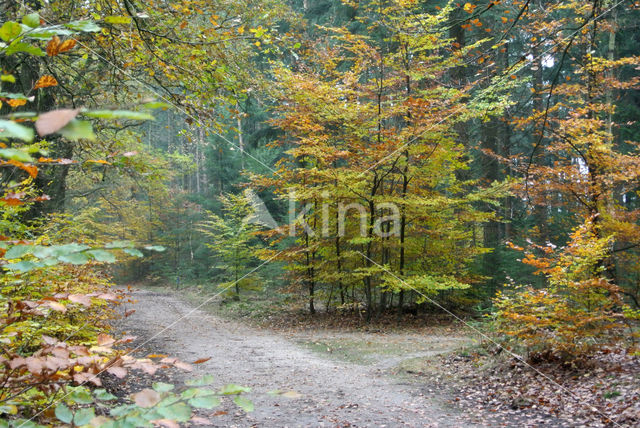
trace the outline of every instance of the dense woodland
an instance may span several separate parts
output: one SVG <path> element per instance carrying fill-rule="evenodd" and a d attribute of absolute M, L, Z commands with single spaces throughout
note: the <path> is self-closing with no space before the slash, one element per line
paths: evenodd
<path fill-rule="evenodd" d="M 119 342 L 105 334 L 112 303 L 123 299 L 109 284 L 168 284 L 174 287 L 196 286 L 234 301 L 254 296 L 280 295 L 292 309 L 374 321 L 380 317 L 434 312 L 481 319 L 501 343 L 530 357 L 570 360 L 608 347 L 637 352 L 637 322 L 640 317 L 640 91 L 640 3 L 629 0 L 502 0 L 461 2 L 404 0 L 138 0 L 30 1 L 0 4 L 0 208 L 1 304 L 0 411 L 9 415 L 53 417 L 36 413 L 55 400 L 64 384 L 98 384 L 101 371 L 124 376 L 131 367 L 155 371 L 154 363 L 120 357 L 110 348 Z M 64 408 L 54 413 L 62 422 L 84 425 L 96 415 Z M 258 207 L 268 209 L 274 224 L 248 220 Z M 109 394 L 99 388 L 91 400 L 107 399 Z"/>

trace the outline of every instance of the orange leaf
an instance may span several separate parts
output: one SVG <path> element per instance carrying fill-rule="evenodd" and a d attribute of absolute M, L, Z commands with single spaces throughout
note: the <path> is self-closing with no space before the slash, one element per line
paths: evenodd
<path fill-rule="evenodd" d="M 58 84 L 57 80 L 52 76 L 48 75 L 44 75 L 37 81 L 34 87 L 34 89 L 44 88 L 48 87 L 57 86 Z"/>
<path fill-rule="evenodd" d="M 74 39 L 68 39 L 61 43 L 58 48 L 58 53 L 61 53 L 66 52 L 72 49 L 76 44 L 76 40 Z"/>
<path fill-rule="evenodd" d="M 0 202 L 2 202 L 6 205 L 10 206 L 14 206 L 23 205 L 24 203 L 21 198 L 21 195 L 25 195 L 22 193 L 18 194 L 14 193 L 8 193 L 4 198 L 0 199 Z"/>
<path fill-rule="evenodd" d="M 18 107 L 26 104 L 27 100 L 25 99 L 10 99 L 6 102 L 12 107 Z"/>
<path fill-rule="evenodd" d="M 151 354 L 146 357 L 148 358 L 165 358 L 168 356 L 164 354 Z"/>
<path fill-rule="evenodd" d="M 46 47 L 46 51 L 49 56 L 54 56 L 58 54 L 59 53 L 59 49 L 60 41 L 59 37 L 54 35 L 50 41 L 48 42 Z"/>
<path fill-rule="evenodd" d="M 25 171 L 33 178 L 37 177 L 38 170 L 36 166 L 24 164 L 24 163 L 14 160 L 10 160 L 5 163 L 12 165 L 21 169 Z"/>
<path fill-rule="evenodd" d="M 202 358 L 198 359 L 195 361 L 190 364 L 201 364 L 205 362 L 210 360 L 212 358 L 210 357 L 206 358 Z"/>

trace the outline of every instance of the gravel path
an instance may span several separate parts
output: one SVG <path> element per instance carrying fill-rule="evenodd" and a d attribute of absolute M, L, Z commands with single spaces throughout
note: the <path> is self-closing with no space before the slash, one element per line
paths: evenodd
<path fill-rule="evenodd" d="M 161 353 L 176 357 L 187 362 L 210 357 L 209 361 L 196 365 L 194 373 L 182 375 L 185 379 L 205 374 L 213 374 L 218 384 L 234 383 L 250 387 L 254 390 L 247 396 L 255 402 L 255 411 L 246 415 L 228 402 L 216 416 L 206 415 L 219 427 L 435 427 L 446 426 L 465 427 L 476 426 L 446 404 L 436 391 L 429 391 L 428 387 L 392 376 L 380 364 L 362 365 L 325 358 L 273 332 L 254 329 L 235 322 L 225 320 L 195 308 L 175 294 L 148 290 L 136 290 L 132 297 L 139 302 L 134 306 L 135 313 L 123 320 L 119 328 L 138 337 L 134 345 L 141 344 L 154 337 L 142 347 L 140 355 L 151 353 Z M 267 394 L 271 390 L 294 391 L 301 395 L 295 399 Z"/>

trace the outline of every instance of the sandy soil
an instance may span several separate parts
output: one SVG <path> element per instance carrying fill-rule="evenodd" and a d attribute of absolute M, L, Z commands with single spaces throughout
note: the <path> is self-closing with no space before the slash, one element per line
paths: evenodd
<path fill-rule="evenodd" d="M 376 333 L 366 333 L 370 339 L 362 343 L 362 332 L 358 336 L 321 334 L 317 337 L 288 337 L 266 330 L 260 330 L 220 318 L 202 310 L 173 293 L 145 289 L 135 291 L 132 297 L 139 302 L 133 307 L 136 311 L 117 326 L 120 330 L 138 336 L 133 346 L 143 344 L 137 355 L 164 353 L 188 362 L 211 357 L 209 361 L 195 366 L 194 373 L 178 374 L 178 382 L 204 374 L 214 374 L 218 385 L 233 383 L 251 387 L 253 391 L 247 395 L 255 402 L 255 411 L 247 414 L 227 402 L 222 410 L 205 414 L 219 427 L 407 427 L 473 427 L 477 421 L 470 420 L 457 409 L 447 404 L 447 394 L 428 385 L 392 375 L 388 369 L 398 364 L 403 359 L 449 351 L 463 344 L 466 339 L 451 337 L 412 338 L 403 341 L 405 348 L 415 341 L 415 349 L 401 349 L 400 353 L 392 346 L 391 352 L 373 352 L 378 346 Z M 350 347 L 349 358 L 339 358 L 342 341 L 356 343 L 363 349 Z M 268 394 L 272 390 L 295 391 L 294 398 Z M 326 353 L 315 352 L 313 346 L 336 348 L 336 356 Z M 389 337 L 383 341 L 389 346 Z"/>

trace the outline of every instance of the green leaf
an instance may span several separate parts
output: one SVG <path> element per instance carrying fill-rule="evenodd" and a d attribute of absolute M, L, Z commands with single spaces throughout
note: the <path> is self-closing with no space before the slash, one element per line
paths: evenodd
<path fill-rule="evenodd" d="M 95 390 L 94 391 L 94 395 L 96 399 L 103 401 L 109 401 L 117 399 L 118 398 L 114 395 L 108 392 L 104 389 L 97 389 Z"/>
<path fill-rule="evenodd" d="M 5 53 L 8 56 L 13 54 L 22 52 L 25 53 L 36 56 L 44 56 L 45 54 L 40 48 L 27 43 L 16 40 L 12 43 L 6 48 Z"/>
<path fill-rule="evenodd" d="M 246 412 L 252 412 L 254 409 L 254 405 L 252 401 L 242 396 L 236 396 L 233 400 L 235 404 Z"/>
<path fill-rule="evenodd" d="M 36 28 L 40 26 L 40 18 L 38 13 L 32 13 L 27 15 L 23 16 L 22 21 L 22 23 L 32 28 Z"/>
<path fill-rule="evenodd" d="M 46 27 L 42 27 L 31 30 L 24 34 L 23 37 L 32 39 L 43 40 L 47 40 L 51 39 L 54 35 L 63 36 L 68 36 L 74 34 L 74 32 L 70 30 L 64 28 L 58 25 L 59 26 Z"/>
<path fill-rule="evenodd" d="M 12 121 L 4 120 L 0 119 L 0 138 L 14 138 L 29 142 L 33 140 L 34 135 L 34 131 L 30 128 L 21 125 L 17 123 Z M 2 149 L 5 150 L 11 150 L 9 149 Z"/>
<path fill-rule="evenodd" d="M 21 258 L 25 255 L 33 253 L 34 246 L 30 245 L 15 245 L 6 251 L 4 258 L 8 260 L 13 259 L 17 259 Z"/>
<path fill-rule="evenodd" d="M 137 257 L 142 257 L 144 256 L 143 253 L 138 250 L 134 248 L 127 248 L 123 250 L 123 251 L 128 254 Z"/>
<path fill-rule="evenodd" d="M 9 148 L 5 149 L 0 149 L 0 157 L 7 159 L 14 160 L 21 162 L 32 162 L 33 160 L 31 156 L 26 152 L 22 150 L 13 148 Z"/>
<path fill-rule="evenodd" d="M 20 261 L 20 262 L 8 264 L 4 265 L 3 267 L 8 270 L 22 272 L 27 272 L 43 266 L 41 264 L 30 261 Z"/>
<path fill-rule="evenodd" d="M 107 251 L 98 249 L 96 250 L 92 250 L 85 252 L 88 254 L 92 256 L 96 261 L 101 262 L 112 263 L 116 262 L 116 257 L 111 253 Z"/>
<path fill-rule="evenodd" d="M 6 404 L 4 405 L 0 405 L 0 414 L 4 414 L 15 415 L 18 413 L 18 409 L 16 405 L 10 404 Z"/>
<path fill-rule="evenodd" d="M 121 241 L 114 241 L 105 245 L 105 248 L 110 249 L 131 248 L 134 244 L 130 241 L 125 241 L 119 240 Z"/>
<path fill-rule="evenodd" d="M 66 255 L 72 253 L 84 251 L 90 249 L 90 247 L 84 244 L 72 243 L 68 244 L 52 246 L 48 247 L 52 249 L 52 255 L 56 257 Z"/>
<path fill-rule="evenodd" d="M 222 394 L 226 395 L 230 395 L 239 394 L 245 392 L 250 392 L 251 388 L 238 385 L 234 384 L 226 384 L 228 385 L 224 385 L 220 392 Z"/>
<path fill-rule="evenodd" d="M 56 406 L 55 410 L 55 414 L 58 419 L 63 422 L 66 423 L 70 424 L 72 422 L 73 418 L 73 413 L 65 404 L 61 403 Z"/>
<path fill-rule="evenodd" d="M 0 92 L 0 97 L 12 99 L 19 99 L 26 100 L 28 99 L 25 95 L 20 93 L 16 93 Z"/>
<path fill-rule="evenodd" d="M 44 428 L 44 426 L 42 425 L 37 424 L 34 422 L 30 420 L 22 419 L 17 419 L 12 421 L 11 422 L 11 426 L 14 428 Z"/>
<path fill-rule="evenodd" d="M 191 386 L 203 386 L 212 384 L 214 381 L 214 377 L 211 375 L 205 375 L 201 377 L 196 379 L 188 380 L 185 383 L 186 385 Z"/>
<path fill-rule="evenodd" d="M 69 396 L 69 399 L 75 403 L 82 404 L 89 404 L 94 402 L 93 398 L 90 392 L 85 388 L 75 389 Z"/>
<path fill-rule="evenodd" d="M 68 140 L 76 141 L 81 139 L 85 139 L 93 142 L 96 138 L 91 123 L 87 121 L 83 121 L 74 119 L 57 132 Z"/>
<path fill-rule="evenodd" d="M 192 398 L 188 402 L 192 407 L 210 409 L 217 407 L 221 404 L 221 400 L 217 396 L 213 395 L 204 396 Z"/>
<path fill-rule="evenodd" d="M 85 32 L 97 32 L 102 29 L 94 22 L 90 20 L 83 20 L 81 21 L 75 21 L 65 24 L 65 27 L 69 28 L 73 30 Z"/>
<path fill-rule="evenodd" d="M 110 24 L 127 24 L 131 23 L 131 17 L 123 16 L 108 16 L 104 18 L 104 22 Z"/>
<path fill-rule="evenodd" d="M 159 109 L 157 108 L 167 109 L 171 107 L 171 105 L 165 102 L 157 101 L 151 101 L 153 102 L 149 102 L 142 105 L 143 108 L 152 109 Z"/>
<path fill-rule="evenodd" d="M 93 111 L 88 111 L 83 113 L 83 115 L 96 118 L 105 119 L 119 119 L 142 120 L 154 120 L 154 118 L 151 114 L 143 112 L 128 111 L 122 110 L 97 110 Z"/>
<path fill-rule="evenodd" d="M 89 260 L 88 256 L 84 253 L 78 252 L 77 253 L 73 253 L 64 255 L 58 257 L 58 260 L 75 265 L 81 265 L 86 264 Z"/>
<path fill-rule="evenodd" d="M 158 382 L 152 384 L 153 389 L 158 392 L 168 392 L 174 389 L 174 385 L 162 382 Z"/>
<path fill-rule="evenodd" d="M 166 418 L 174 420 L 178 422 L 184 422 L 188 421 L 191 417 L 191 408 L 184 403 L 180 402 L 181 403 L 176 403 L 166 407 L 157 408 L 157 412 Z"/>
<path fill-rule="evenodd" d="M 159 252 L 163 252 L 167 249 L 165 247 L 161 246 L 145 246 L 144 248 L 147 250 Z"/>
<path fill-rule="evenodd" d="M 6 21 L 0 28 L 0 38 L 6 42 L 8 42 L 20 35 L 22 31 L 22 28 L 19 23 L 11 21 Z"/>
<path fill-rule="evenodd" d="M 88 424 L 95 416 L 95 412 L 93 408 L 82 408 L 77 410 L 73 419 L 75 426 L 80 426 Z"/>

